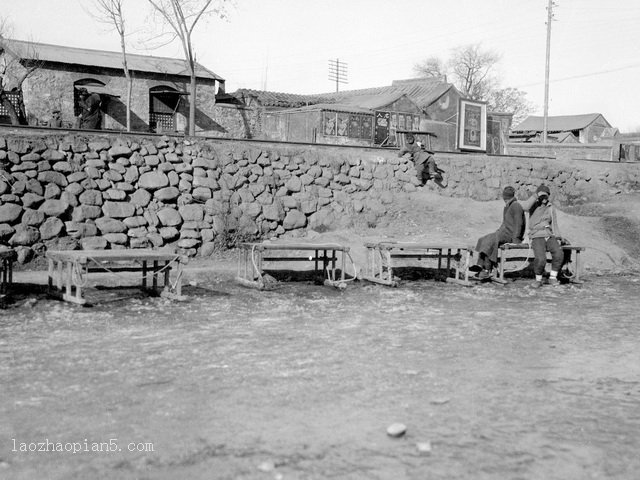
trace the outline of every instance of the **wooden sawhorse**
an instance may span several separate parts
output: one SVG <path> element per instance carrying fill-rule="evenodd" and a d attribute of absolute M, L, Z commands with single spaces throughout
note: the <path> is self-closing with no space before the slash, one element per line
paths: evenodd
<path fill-rule="evenodd" d="M 500 246 L 498 252 L 498 276 L 491 280 L 501 283 L 506 283 L 504 277 L 506 264 L 509 262 L 519 261 L 528 263 L 533 260 L 534 256 L 533 251 L 528 243 L 515 244 L 511 243 L 507 243 Z M 572 275 L 569 279 L 570 283 L 582 283 L 580 276 L 582 267 L 581 262 L 580 253 L 585 250 L 585 247 L 570 245 L 561 245 L 565 255 L 575 253 L 574 259 L 575 267 L 571 270 Z M 508 252 L 521 251 L 526 250 L 526 257 L 521 254 L 516 256 L 508 255 Z M 515 270 L 520 270 L 526 267 L 526 265 L 521 268 Z M 552 261 L 548 257 L 547 262 Z M 566 267 L 566 263 L 563 267 Z"/>
<path fill-rule="evenodd" d="M 8 248 L 0 248 L 0 298 L 2 298 L 8 294 L 13 282 L 13 264 L 17 257 L 15 250 Z"/>
<path fill-rule="evenodd" d="M 324 284 L 342 289 L 346 287 L 346 282 L 356 279 L 355 266 L 351 260 L 351 265 L 354 270 L 353 278 L 347 278 L 346 270 L 346 259 L 349 255 L 349 247 L 337 244 L 274 243 L 263 242 L 261 243 L 244 243 L 240 245 L 240 252 L 236 280 L 242 285 L 262 290 L 267 289 L 271 286 L 263 277 L 264 273 L 264 262 L 313 262 L 314 272 L 324 272 L 326 276 Z M 274 253 L 281 253 L 275 256 Z"/>
<path fill-rule="evenodd" d="M 471 287 L 472 283 L 469 280 L 469 265 L 471 249 L 467 247 L 435 245 L 418 243 L 384 241 L 364 244 L 367 249 L 367 272 L 361 277 L 368 281 L 394 287 L 398 285 L 398 281 L 394 278 L 393 271 L 395 267 L 399 267 L 398 262 L 409 259 L 420 260 L 437 260 L 437 271 L 444 270 L 447 276 L 445 281 Z M 453 276 L 450 275 L 453 267 Z"/>
<path fill-rule="evenodd" d="M 183 263 L 186 263 L 186 257 L 173 253 L 159 250 L 143 249 L 123 249 L 121 250 L 85 250 L 49 251 L 45 254 L 49 261 L 48 276 L 49 293 L 56 296 L 61 296 L 62 300 L 82 305 L 87 303 L 82 290 L 86 285 L 89 273 L 96 272 L 118 273 L 123 272 L 142 272 L 141 288 L 147 290 L 148 275 L 152 275 L 152 289 L 158 289 L 158 274 L 164 274 L 164 287 L 163 296 L 174 299 L 183 299 L 181 288 Z M 170 272 L 173 267 L 176 272 L 176 280 L 172 286 L 170 280 Z"/>

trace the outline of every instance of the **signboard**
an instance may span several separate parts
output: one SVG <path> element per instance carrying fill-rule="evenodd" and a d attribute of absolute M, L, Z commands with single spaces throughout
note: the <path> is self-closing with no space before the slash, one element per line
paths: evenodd
<path fill-rule="evenodd" d="M 375 136 L 374 143 L 379 145 L 388 140 L 389 135 L 390 119 L 390 112 L 375 111 Z"/>

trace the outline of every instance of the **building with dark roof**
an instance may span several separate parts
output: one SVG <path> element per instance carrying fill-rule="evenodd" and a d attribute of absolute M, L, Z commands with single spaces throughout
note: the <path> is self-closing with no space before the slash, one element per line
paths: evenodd
<path fill-rule="evenodd" d="M 454 150 L 458 102 L 460 94 L 454 86 L 439 79 L 429 79 L 422 78 L 394 82 L 389 86 L 320 94 L 304 95 L 243 89 L 236 90 L 232 95 L 249 107 L 261 112 L 261 131 L 256 133 L 256 137 L 287 141 L 298 141 L 326 143 L 393 146 L 402 142 L 397 132 L 413 131 L 433 134 L 434 148 L 445 150 Z"/>
<path fill-rule="evenodd" d="M 122 130 L 126 129 L 126 106 L 127 84 L 122 64 L 122 53 L 12 40 L 1 39 L 0 54 L 11 60 L 16 69 L 7 79 L 9 84 L 31 66 L 36 66 L 35 70 L 23 83 L 21 93 L 29 123 L 39 125 L 46 125 L 53 110 L 60 110 L 63 126 L 72 127 L 80 111 L 78 91 L 82 88 L 100 95 L 104 129 Z M 131 102 L 132 120 L 132 130 L 143 131 L 187 131 L 190 76 L 183 59 L 127 54 L 127 63 L 133 77 Z M 196 69 L 198 90 L 197 95 L 198 110 L 196 120 L 196 130 L 200 132 L 219 132 L 219 125 L 216 121 L 213 108 L 217 94 L 223 94 L 225 79 L 198 63 Z"/>
<path fill-rule="evenodd" d="M 597 143 L 603 135 L 610 131 L 612 127 L 602 114 L 595 113 L 590 114 L 555 116 L 547 116 L 547 125 L 548 141 L 559 143 Z M 509 136 L 511 142 L 541 142 L 544 126 L 544 116 L 528 116 L 519 124 L 511 129 Z"/>
<path fill-rule="evenodd" d="M 434 150 L 457 151 L 457 131 L 461 94 L 454 86 L 439 78 L 415 78 L 393 81 L 392 85 L 329 93 L 305 95 L 247 89 L 240 89 L 229 95 L 255 112 L 260 119 L 256 124 L 261 126 L 252 134 L 256 137 L 277 140 L 362 145 L 394 146 L 403 144 L 403 134 L 410 131 L 429 144 Z M 488 114 L 486 120 L 487 152 L 501 154 L 511 121 L 511 114 Z M 339 130 L 336 125 L 344 125 Z"/>

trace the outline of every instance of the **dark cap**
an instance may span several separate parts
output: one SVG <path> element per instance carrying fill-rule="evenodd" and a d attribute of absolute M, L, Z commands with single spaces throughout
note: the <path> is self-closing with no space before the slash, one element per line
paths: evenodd
<path fill-rule="evenodd" d="M 52 110 L 52 113 L 60 113 L 60 110 L 59 109 L 56 109 Z"/>
<path fill-rule="evenodd" d="M 550 196 L 550 189 L 545 185 L 541 185 L 537 188 L 536 193 L 539 194 L 545 194 L 548 196 Z"/>
<path fill-rule="evenodd" d="M 504 188 L 503 193 L 502 192 L 503 199 L 507 199 L 514 198 L 515 196 L 515 190 L 512 186 L 508 186 Z"/>

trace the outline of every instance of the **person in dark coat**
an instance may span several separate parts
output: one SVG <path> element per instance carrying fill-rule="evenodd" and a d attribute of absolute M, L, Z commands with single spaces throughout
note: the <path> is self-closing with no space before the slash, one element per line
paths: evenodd
<path fill-rule="evenodd" d="M 80 91 L 80 107 L 82 108 L 82 112 L 80 116 L 80 128 L 87 129 L 97 130 L 101 129 L 101 101 L 100 96 L 96 93 L 88 93 L 87 89 L 83 88 Z"/>
<path fill-rule="evenodd" d="M 415 137 L 411 134 L 407 134 L 405 137 L 405 146 L 400 149 L 397 156 L 401 157 L 408 153 L 410 156 L 410 158 L 413 162 L 415 154 L 421 150 L 419 142 L 415 142 Z"/>
<path fill-rule="evenodd" d="M 503 212 L 503 221 L 498 230 L 482 237 L 477 241 L 476 250 L 478 253 L 478 258 L 477 265 L 471 269 L 479 272 L 477 278 L 483 280 L 490 279 L 492 274 L 493 269 L 497 263 L 498 248 L 505 243 L 522 243 L 524 236 L 526 225 L 524 210 L 515 197 L 515 188 L 508 186 L 503 189 L 503 198 L 505 205 Z"/>

